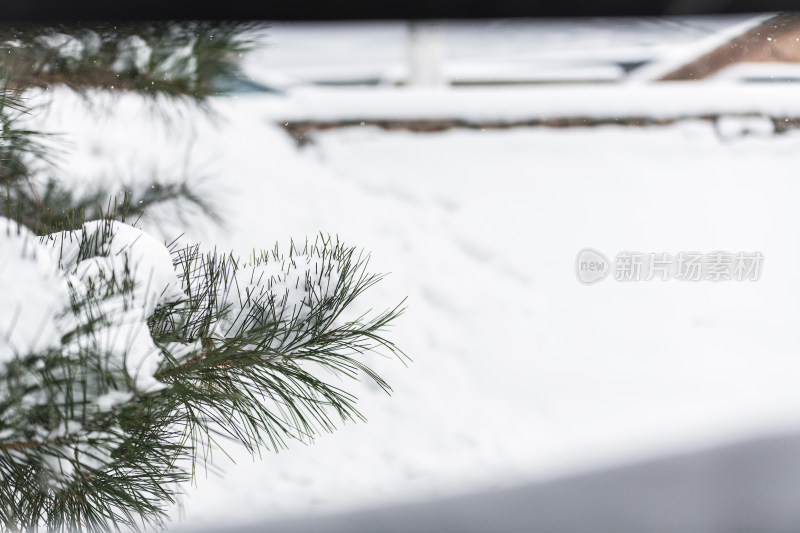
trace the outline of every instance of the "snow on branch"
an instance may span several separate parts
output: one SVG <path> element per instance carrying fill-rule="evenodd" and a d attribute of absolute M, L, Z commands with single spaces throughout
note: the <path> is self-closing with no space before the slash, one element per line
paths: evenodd
<path fill-rule="evenodd" d="M 292 244 L 286 256 L 276 249 L 241 260 L 230 255 L 202 254 L 198 246 L 173 251 L 135 227 L 111 220 L 90 221 L 78 229 L 38 237 L 9 219 L 0 218 L 0 286 L 5 302 L 0 308 L 0 476 L 7 482 L 0 485 L 0 521 L 8 528 L 45 526 L 54 531 L 66 531 L 78 525 L 97 532 L 111 525 L 162 522 L 166 504 L 181 492 L 179 483 L 190 478 L 196 460 L 224 437 L 255 451 L 284 447 L 288 439 L 309 440 L 318 430 L 331 431 L 338 421 L 360 418 L 353 395 L 327 382 L 320 370 L 357 379 L 366 374 L 388 392 L 390 386 L 359 360 L 360 354 L 376 351 L 403 357 L 401 352 L 381 334 L 403 310 L 398 307 L 372 317 L 346 317 L 344 311 L 355 298 L 381 278 L 366 272 L 368 258 L 326 236 L 299 248 Z"/>

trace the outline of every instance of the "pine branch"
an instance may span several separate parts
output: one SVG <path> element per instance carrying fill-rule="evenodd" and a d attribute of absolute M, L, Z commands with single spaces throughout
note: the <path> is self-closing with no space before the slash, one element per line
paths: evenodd
<path fill-rule="evenodd" d="M 90 27 L 60 25 L 49 27 L 32 26 L 4 27 L 0 33 L 0 70 L 11 88 L 49 87 L 55 85 L 65 85 L 79 92 L 94 89 L 129 91 L 151 96 L 184 97 L 200 102 L 212 93 L 213 79 L 236 71 L 237 58 L 252 47 L 260 26 L 256 23 L 232 22 L 193 22 L 175 23 L 155 22 L 146 24 L 96 24 Z"/>
<path fill-rule="evenodd" d="M 356 396 L 320 377 L 322 371 L 353 379 L 368 377 L 389 393 L 391 387 L 358 359 L 365 353 L 384 349 L 387 355 L 404 357 L 401 351 L 381 335 L 402 312 L 400 306 L 369 319 L 365 316 L 343 319 L 347 306 L 381 278 L 367 273 L 367 257 L 323 235 L 300 249 L 292 244 L 286 257 L 276 248 L 243 261 L 229 255 L 201 254 L 197 247 L 155 253 L 152 239 L 130 227 L 108 220 L 43 239 L 59 255 L 58 264 L 71 275 L 69 304 L 58 320 L 66 329 L 59 345 L 39 353 L 21 353 L 0 368 L 0 475 L 9 482 L 0 487 L 0 504 L 8 513 L 1 517 L 6 528 L 47 526 L 52 531 L 68 531 L 77 527 L 98 532 L 109 526 L 163 523 L 166 504 L 180 494 L 180 483 L 193 477 L 197 463 L 224 440 L 236 442 L 254 454 L 286 447 L 291 440 L 310 441 L 319 431 L 332 431 L 339 422 L 364 419 L 356 407 Z M 107 333 L 131 318 L 146 321 L 146 337 L 136 337 L 122 358 L 114 338 L 109 346 Z M 146 339 L 162 360 L 150 378 L 136 373 L 130 359 Z M 161 289 L 155 281 L 165 269 L 179 273 L 174 282 L 181 290 Z M 146 258 L 155 270 L 148 279 L 138 268 Z"/>
<path fill-rule="evenodd" d="M 5 26 L 0 29 L 0 189 L 0 215 L 16 219 L 40 234 L 79 227 L 83 221 L 99 218 L 110 194 L 100 186 L 79 196 L 63 188 L 53 176 L 55 167 L 54 146 L 43 142 L 52 135 L 23 127 L 25 120 L 35 110 L 27 109 L 22 100 L 23 90 L 35 87 L 46 88 L 56 85 L 65 85 L 85 95 L 91 90 L 126 91 L 153 97 L 155 103 L 161 97 L 187 100 L 202 107 L 218 78 L 236 71 L 240 56 L 251 48 L 258 38 L 260 25 L 256 23 L 230 22 L 188 22 L 180 24 L 167 23 L 79 26 Z M 213 205 L 194 187 L 196 180 L 166 181 L 155 175 L 152 182 L 138 187 L 128 187 L 131 203 L 124 209 L 133 217 L 141 215 L 148 207 L 169 202 L 176 207 L 187 206 L 218 224 L 222 222 Z"/>

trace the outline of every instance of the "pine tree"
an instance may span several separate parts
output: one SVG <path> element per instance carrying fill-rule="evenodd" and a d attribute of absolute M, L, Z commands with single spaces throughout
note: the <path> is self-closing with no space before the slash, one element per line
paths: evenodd
<path fill-rule="evenodd" d="M 141 201 L 129 193 L 118 202 L 102 190 L 77 199 L 54 179 L 41 180 L 41 161 L 48 162 L 48 149 L 39 141 L 44 133 L 24 129 L 24 90 L 63 83 L 79 91 L 105 87 L 203 103 L 215 76 L 235 69 L 234 58 L 247 47 L 247 26 L 192 23 L 181 25 L 6 30 L 1 37 L 3 89 L 0 98 L 1 145 L 0 198 L 0 523 L 8 531 L 101 531 L 122 526 L 165 525 L 167 510 L 210 449 L 233 440 L 254 453 L 282 448 L 293 440 L 306 441 L 346 420 L 361 419 L 354 396 L 330 382 L 331 375 L 371 379 L 388 392 L 388 384 L 359 360 L 366 351 L 405 357 L 383 334 L 402 311 L 400 305 L 381 313 L 352 316 L 351 302 L 382 278 L 368 273 L 368 256 L 328 236 L 242 257 L 164 244 L 124 221 L 149 205 L 183 196 L 202 205 L 185 183 L 146 189 Z"/>

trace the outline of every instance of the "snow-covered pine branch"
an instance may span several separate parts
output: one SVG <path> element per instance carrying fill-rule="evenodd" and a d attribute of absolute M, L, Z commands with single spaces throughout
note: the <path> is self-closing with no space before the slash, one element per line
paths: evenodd
<path fill-rule="evenodd" d="M 0 218 L 0 406 L 0 522 L 11 530 L 41 527 L 62 532 L 78 527 L 99 532 L 112 525 L 162 522 L 165 508 L 181 490 L 179 483 L 191 478 L 194 463 L 221 435 L 255 450 L 282 448 L 287 439 L 309 440 L 318 430 L 332 430 L 336 420 L 359 418 L 353 395 L 326 382 L 321 369 L 358 379 L 364 373 L 389 392 L 389 386 L 357 358 L 368 350 L 403 356 L 381 333 L 402 310 L 398 307 L 375 316 L 346 319 L 344 312 L 353 299 L 381 278 L 366 273 L 367 258 L 329 238 L 321 237 L 301 249 L 292 244 L 285 256 L 276 249 L 241 260 L 228 255 L 204 254 L 196 247 L 170 251 L 156 239 L 131 226 L 108 219 L 85 223 L 79 230 L 37 236 L 10 219 Z"/>

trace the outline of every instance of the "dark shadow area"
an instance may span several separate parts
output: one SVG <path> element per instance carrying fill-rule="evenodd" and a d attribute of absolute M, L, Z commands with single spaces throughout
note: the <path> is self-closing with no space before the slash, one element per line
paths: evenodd
<path fill-rule="evenodd" d="M 521 17 L 579 17 L 662 16 L 791 11 L 800 9 L 798 0 L 656 0 L 649 2 L 633 2 L 629 0 L 563 0 L 559 2 L 524 2 L 520 0 L 464 0 L 457 2 L 450 0 L 436 0 L 397 2 L 373 2 L 362 0 L 335 3 L 316 0 L 301 2 L 254 2 L 250 0 L 229 0 L 225 2 L 187 2 L 176 0 L 121 0 L 117 2 L 98 2 L 94 0 L 75 0 L 71 2 L 52 0 L 14 0 L 4 3 L 0 21 L 55 22 L 75 21 L 186 20 L 270 20 L 275 21 L 434 19 L 448 18 L 470 19 Z"/>
<path fill-rule="evenodd" d="M 613 533 L 672 532 L 677 533 L 800 532 L 800 433 L 751 440 L 694 453 L 684 454 L 517 488 L 422 504 L 406 505 L 339 515 L 320 516 L 312 519 L 279 521 L 229 529 L 233 533 L 251 533 L 270 531 L 286 533 L 317 532 L 336 533 L 413 532 L 478 532 Z"/>

